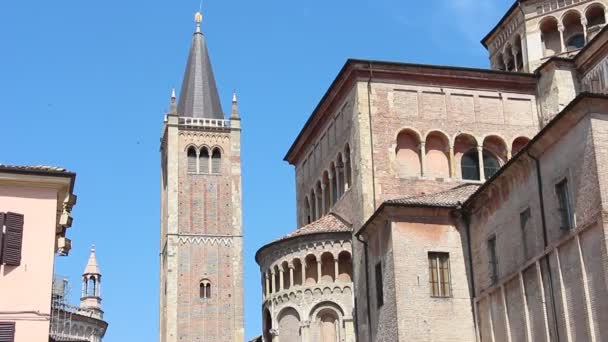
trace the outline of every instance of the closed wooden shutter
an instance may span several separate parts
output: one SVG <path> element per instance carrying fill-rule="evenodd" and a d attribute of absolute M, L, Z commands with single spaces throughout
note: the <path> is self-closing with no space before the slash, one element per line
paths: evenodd
<path fill-rule="evenodd" d="M 203 174 L 207 174 L 210 172 L 209 169 L 209 152 L 206 148 L 202 148 L 200 152 L 199 159 L 200 171 L 199 173 Z"/>
<path fill-rule="evenodd" d="M 219 174 L 221 171 L 221 152 L 217 149 L 216 148 L 213 152 L 212 159 L 212 173 L 215 174 Z"/>
<path fill-rule="evenodd" d="M 13 322 L 0 322 L 0 342 L 14 342 L 15 334 L 15 323 Z"/>
<path fill-rule="evenodd" d="M 188 149 L 187 157 L 188 161 L 188 173 L 196 173 L 197 171 L 196 158 L 196 152 L 194 148 L 192 147 Z"/>
<path fill-rule="evenodd" d="M 0 264 L 2 264 L 3 247 L 4 243 L 4 229 L 5 213 L 0 213 Z"/>
<path fill-rule="evenodd" d="M 21 262 L 23 231 L 24 218 L 23 215 L 9 212 L 5 216 L 5 225 L 6 227 L 4 236 L 2 256 L 2 263 L 8 266 L 19 266 Z"/>

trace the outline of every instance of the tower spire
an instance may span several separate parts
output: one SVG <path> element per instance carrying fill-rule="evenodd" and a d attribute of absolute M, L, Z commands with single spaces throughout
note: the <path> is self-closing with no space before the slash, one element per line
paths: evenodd
<path fill-rule="evenodd" d="M 232 120 L 236 119 L 240 119 L 240 116 L 238 106 L 238 102 L 236 90 L 233 92 L 232 103 L 232 107 L 230 119 Z"/>
<path fill-rule="evenodd" d="M 203 15 L 198 11 L 195 16 L 196 29 L 192 39 L 192 42 L 183 81 L 177 109 L 179 116 L 215 119 L 224 119 L 224 114 L 222 110 L 215 80 L 208 52 L 205 38 L 201 31 L 201 24 L 203 20 Z"/>
<path fill-rule="evenodd" d="M 92 245 L 89 258 L 84 270 L 82 277 L 83 281 L 82 288 L 82 293 L 80 307 L 86 309 L 91 310 L 97 317 L 101 319 L 103 315 L 103 311 L 101 309 L 101 272 L 96 257 L 94 244 Z"/>

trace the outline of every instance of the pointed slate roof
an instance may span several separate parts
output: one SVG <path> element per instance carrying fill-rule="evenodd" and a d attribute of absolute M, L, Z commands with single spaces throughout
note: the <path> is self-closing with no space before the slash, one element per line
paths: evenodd
<path fill-rule="evenodd" d="M 216 119 L 224 119 L 224 117 L 208 52 L 204 35 L 200 31 L 200 23 L 197 22 L 197 29 L 193 36 L 192 43 L 188 59 L 183 81 L 177 109 L 179 116 L 186 117 L 190 117 Z"/>
<path fill-rule="evenodd" d="M 91 248 L 90 255 L 89 259 L 84 271 L 83 275 L 101 275 L 100 271 L 96 258 L 95 252 L 95 248 L 93 245 Z"/>

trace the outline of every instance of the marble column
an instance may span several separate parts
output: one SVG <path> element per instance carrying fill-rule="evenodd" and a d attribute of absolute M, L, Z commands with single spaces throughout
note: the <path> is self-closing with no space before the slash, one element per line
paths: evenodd
<path fill-rule="evenodd" d="M 281 268 L 279 271 L 279 291 L 285 290 L 284 289 L 284 270 Z"/>
<path fill-rule="evenodd" d="M 335 267 L 334 268 L 334 272 L 335 276 L 334 277 L 334 281 L 336 282 L 338 281 L 339 271 L 339 260 L 340 259 L 336 258 L 334 260 Z"/>
<path fill-rule="evenodd" d="M 454 179 L 456 178 L 455 165 L 455 160 L 454 149 L 455 148 L 451 147 L 449 149 L 449 154 L 450 172 L 450 176 L 453 180 Z"/>
<path fill-rule="evenodd" d="M 425 142 L 421 142 L 420 145 L 420 149 L 421 169 L 421 175 L 423 178 L 425 177 L 427 172 L 426 169 L 426 149 Z"/>
<path fill-rule="evenodd" d="M 560 34 L 561 52 L 566 52 L 566 48 L 564 38 L 564 34 L 565 28 L 561 25 L 559 25 L 558 28 Z"/>
<path fill-rule="evenodd" d="M 275 272 L 272 272 L 271 275 L 271 293 L 273 293 L 273 294 L 277 292 L 276 285 L 276 276 Z"/>
<path fill-rule="evenodd" d="M 477 149 L 478 149 L 479 169 L 479 180 L 481 181 L 485 181 L 485 173 L 483 159 L 483 148 L 482 146 L 478 146 Z"/>
<path fill-rule="evenodd" d="M 290 279 L 289 284 L 291 289 L 294 285 L 294 267 L 293 265 L 289 265 L 289 275 Z"/>
<path fill-rule="evenodd" d="M 322 268 L 322 262 L 320 258 L 319 258 L 317 262 L 317 283 L 319 283 L 321 282 Z"/>

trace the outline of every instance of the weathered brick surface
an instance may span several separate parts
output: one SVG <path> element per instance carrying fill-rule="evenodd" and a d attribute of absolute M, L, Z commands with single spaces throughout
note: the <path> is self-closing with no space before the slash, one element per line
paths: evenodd
<path fill-rule="evenodd" d="M 164 161 L 173 157 L 177 165 L 167 177 L 167 183 L 176 182 L 176 196 L 161 200 L 163 226 L 167 225 L 166 220 L 173 217 L 177 220 L 173 235 L 160 238 L 168 244 L 163 246 L 161 274 L 161 341 L 242 341 L 244 337 L 243 327 L 242 246 L 241 213 L 240 132 L 237 125 L 233 129 L 225 131 L 198 129 L 179 128 L 176 135 L 169 138 L 169 143 L 177 139 Z M 187 148 L 194 145 L 198 149 L 205 147 L 211 150 L 218 147 L 221 151 L 221 169 L 219 174 L 188 173 Z M 204 280 L 211 282 L 211 298 L 200 298 L 200 283 Z M 175 308 L 170 312 L 171 304 Z M 163 198 L 166 193 L 163 189 Z"/>

